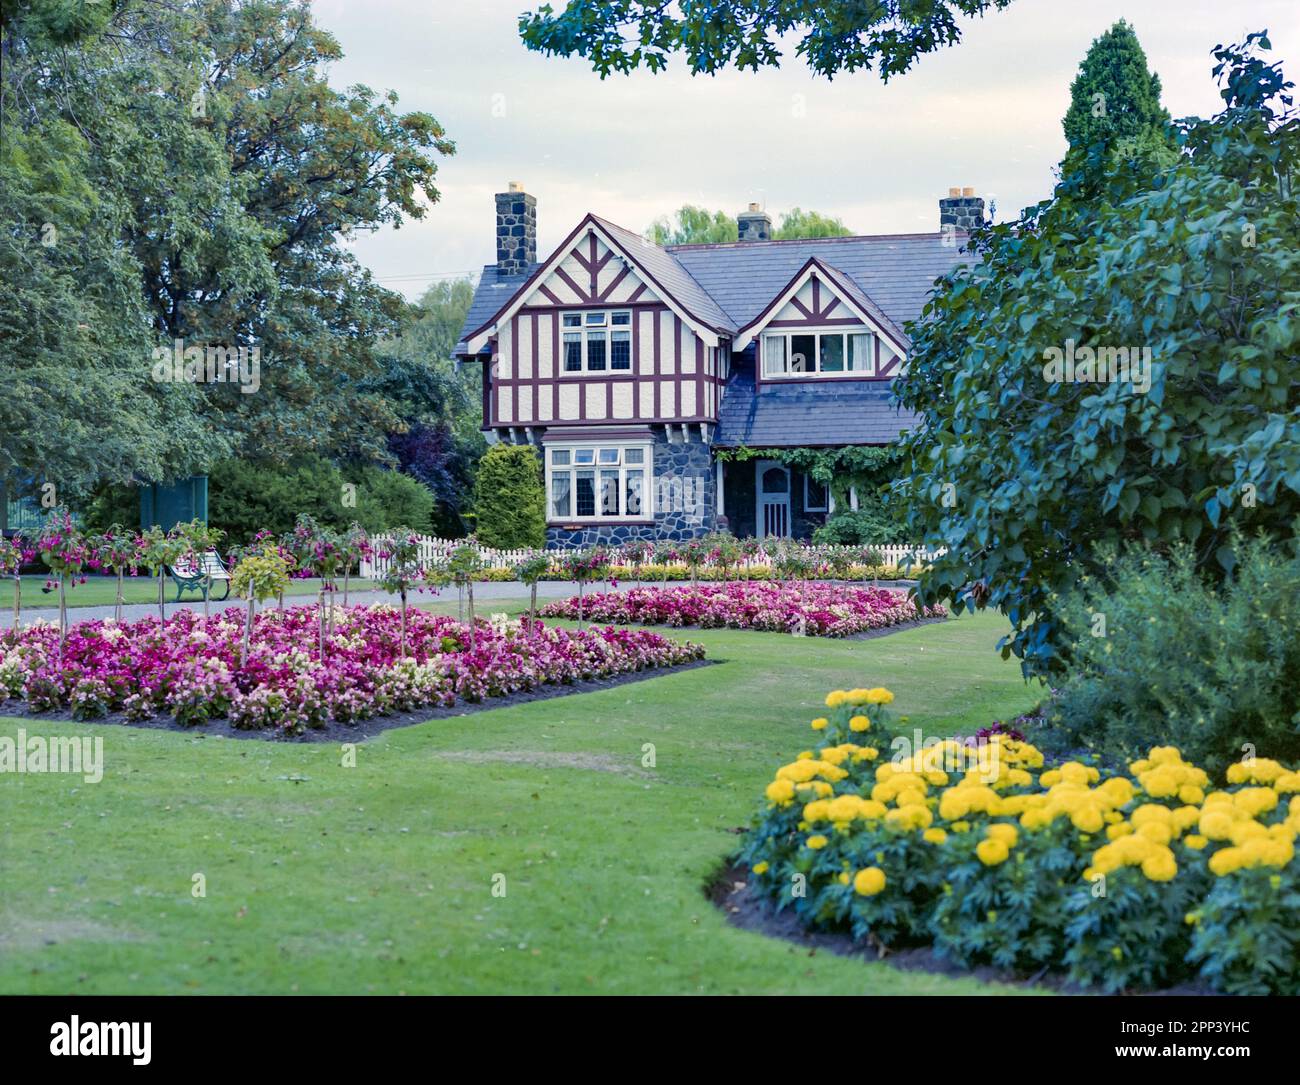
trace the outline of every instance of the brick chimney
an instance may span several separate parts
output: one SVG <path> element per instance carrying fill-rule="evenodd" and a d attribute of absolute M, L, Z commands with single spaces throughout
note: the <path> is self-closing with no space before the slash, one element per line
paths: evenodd
<path fill-rule="evenodd" d="M 520 183 L 511 181 L 507 192 L 495 194 L 496 220 L 496 245 L 498 274 L 504 276 L 523 275 L 537 260 L 537 237 L 536 198 L 526 193 Z"/>
<path fill-rule="evenodd" d="M 737 215 L 738 237 L 740 241 L 771 241 L 772 221 L 769 215 L 761 208 L 759 203 L 754 202 L 749 204 L 748 210 Z"/>
<path fill-rule="evenodd" d="M 983 198 L 976 196 L 973 187 L 950 187 L 948 196 L 939 200 L 941 233 L 946 226 L 952 226 L 959 230 L 970 231 L 984 224 L 985 218 L 985 203 Z"/>

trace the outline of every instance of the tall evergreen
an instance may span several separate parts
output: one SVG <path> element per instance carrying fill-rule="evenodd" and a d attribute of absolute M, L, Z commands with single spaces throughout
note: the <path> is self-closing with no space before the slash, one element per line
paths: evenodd
<path fill-rule="evenodd" d="M 1099 143 L 1106 153 L 1121 153 L 1130 158 L 1140 152 L 1167 148 L 1165 128 L 1170 116 L 1160 103 L 1161 84 L 1158 76 L 1149 70 L 1146 55 L 1132 27 L 1122 19 L 1093 41 L 1071 87 L 1071 105 L 1063 120 L 1063 128 L 1072 153 L 1085 151 Z"/>

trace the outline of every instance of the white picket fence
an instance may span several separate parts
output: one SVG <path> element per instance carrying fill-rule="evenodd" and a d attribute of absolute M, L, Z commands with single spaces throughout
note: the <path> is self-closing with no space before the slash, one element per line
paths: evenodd
<path fill-rule="evenodd" d="M 911 561 L 926 562 L 947 552 L 945 548 L 930 548 L 906 545 L 879 545 L 872 548 L 881 554 L 885 566 L 900 567 Z M 457 547 L 464 545 L 464 540 L 452 540 L 429 536 L 417 536 L 421 564 L 427 566 L 443 563 Z M 540 552 L 532 549 L 504 550 L 480 547 L 479 554 L 486 567 L 500 569 L 511 568 Z M 377 578 L 384 575 L 390 560 L 379 556 L 389 539 L 383 536 L 377 536 L 371 540 L 374 556 L 361 562 L 360 575 L 364 578 Z M 773 558 L 765 550 L 761 550 L 746 563 L 751 567 L 770 567 Z M 839 548 L 834 546 L 812 547 L 820 553 L 829 555 Z M 560 549 L 542 551 L 557 560 L 564 551 Z"/>

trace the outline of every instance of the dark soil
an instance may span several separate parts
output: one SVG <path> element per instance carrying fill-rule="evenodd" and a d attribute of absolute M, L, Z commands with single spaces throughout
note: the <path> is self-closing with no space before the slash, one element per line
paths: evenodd
<path fill-rule="evenodd" d="M 904 971 L 920 971 L 957 978 L 963 977 L 1020 987 L 1074 994 L 1102 994 L 1100 990 L 1069 982 L 1061 975 L 1045 971 L 1029 976 L 987 966 L 970 970 L 941 956 L 928 946 L 891 950 L 870 946 L 854 940 L 848 932 L 815 932 L 803 927 L 792 911 L 780 912 L 750 885 L 748 867 L 728 862 L 704 891 L 714 905 L 722 910 L 731 924 L 745 930 L 781 939 L 808 951 L 810 956 L 820 951 L 873 962 L 882 962 Z M 1213 995 L 1209 988 L 1197 985 L 1184 985 L 1179 987 L 1134 994 L 1182 995 Z"/>
<path fill-rule="evenodd" d="M 530 691 L 492 698 L 476 703 L 460 701 L 449 707 L 424 708 L 410 712 L 378 716 L 351 724 L 329 722 L 324 727 L 294 734 L 277 731 L 241 729 L 233 727 L 227 718 L 218 718 L 203 724 L 185 726 L 169 716 L 159 716 L 146 720 L 131 720 L 118 713 L 92 720 L 77 720 L 66 710 L 55 712 L 32 712 L 23 705 L 0 704 L 0 717 L 42 721 L 54 720 L 98 724 L 117 724 L 138 728 L 176 731 L 215 737 L 295 742 L 336 742 L 366 739 L 388 730 L 450 717 L 464 716 L 513 705 L 615 688 L 626 684 L 712 665 L 720 661 L 705 659 L 674 666 L 648 669 L 608 678 L 584 680 L 568 684 L 547 684 Z"/>

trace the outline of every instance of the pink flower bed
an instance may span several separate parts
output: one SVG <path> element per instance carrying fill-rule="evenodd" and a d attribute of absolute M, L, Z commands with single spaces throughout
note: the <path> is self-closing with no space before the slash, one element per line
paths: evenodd
<path fill-rule="evenodd" d="M 340 608 L 323 664 L 320 660 L 316 606 L 262 611 L 255 619 L 247 664 L 239 664 L 244 613 L 241 607 L 206 619 L 196 611 L 182 610 L 162 624 L 152 616 L 128 624 L 97 620 L 78 623 L 68 632 L 62 667 L 58 666 L 58 627 L 42 624 L 0 634 L 0 712 L 7 698 L 17 699 L 33 711 L 68 709 L 79 718 L 94 718 L 118 711 L 135 720 L 167 714 L 188 725 L 227 716 L 236 727 L 293 732 L 398 712 L 511 695 L 548 685 L 619 676 L 647 669 L 679 665 L 703 658 L 704 648 L 641 630 L 595 629 L 578 632 L 538 625 L 530 636 L 518 623 L 477 624 L 475 650 L 470 650 L 468 625 L 413 609 L 407 612 L 407 659 L 400 658 L 400 611 L 388 606 Z"/>
<path fill-rule="evenodd" d="M 922 610 L 903 591 L 806 582 L 730 582 L 666 588 L 658 587 L 592 594 L 583 598 L 581 616 L 592 621 L 677 626 L 722 627 L 793 633 L 801 630 L 809 636 L 843 637 L 922 618 L 947 616 L 946 608 L 937 606 Z M 578 618 L 577 596 L 547 605 L 540 613 L 551 617 Z"/>

